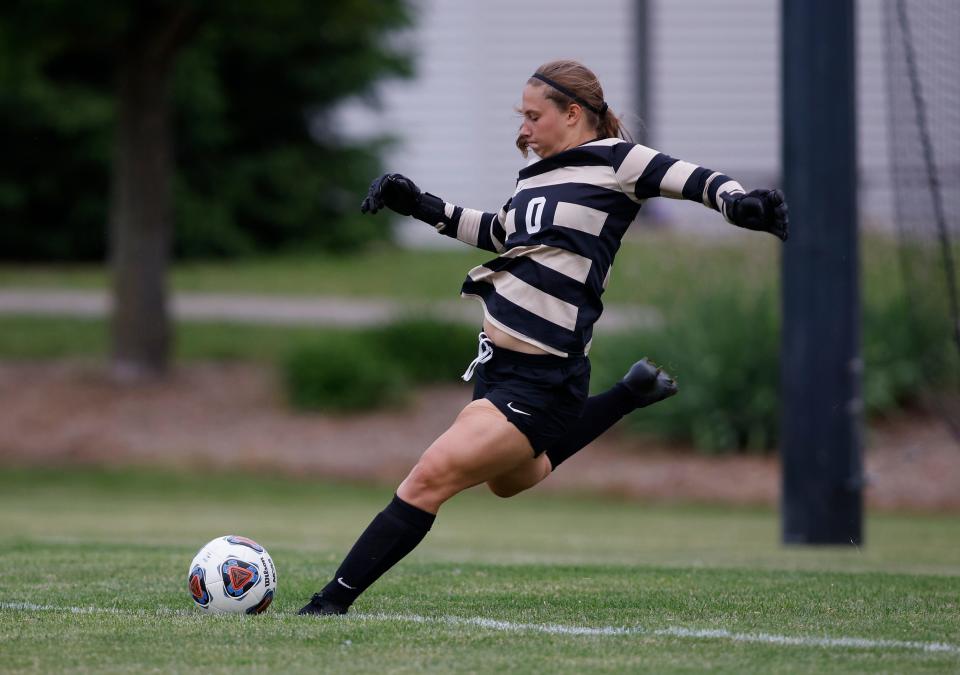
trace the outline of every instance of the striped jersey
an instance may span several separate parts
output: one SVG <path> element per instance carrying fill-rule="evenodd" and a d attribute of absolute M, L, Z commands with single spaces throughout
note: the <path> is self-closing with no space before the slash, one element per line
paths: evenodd
<path fill-rule="evenodd" d="M 646 199 L 659 196 L 696 201 L 727 216 L 721 195 L 744 191 L 740 184 L 725 175 L 668 156 L 653 149 L 614 138 L 592 141 L 530 164 L 519 172 L 514 194 L 498 213 L 483 212 L 446 203 L 442 220 L 435 224 L 440 232 L 477 247 L 499 253 L 497 257 L 469 271 L 460 295 L 481 299 L 486 319 L 503 331 L 553 354 L 564 356 L 587 354 L 591 343 L 593 326 L 603 311 L 601 297 L 607 285 L 614 258 L 626 232 Z"/>

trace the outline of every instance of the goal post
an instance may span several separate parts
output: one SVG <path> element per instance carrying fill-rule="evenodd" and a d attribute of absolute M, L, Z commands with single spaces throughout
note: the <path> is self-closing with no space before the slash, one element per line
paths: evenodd
<path fill-rule="evenodd" d="M 782 113 L 784 189 L 790 206 L 791 233 L 782 256 L 782 297 L 783 317 L 781 355 L 782 425 L 781 447 L 782 475 L 781 523 L 784 544 L 861 544 L 863 539 L 861 428 L 862 407 L 861 388 L 859 259 L 858 254 L 854 0 L 782 0 Z"/>

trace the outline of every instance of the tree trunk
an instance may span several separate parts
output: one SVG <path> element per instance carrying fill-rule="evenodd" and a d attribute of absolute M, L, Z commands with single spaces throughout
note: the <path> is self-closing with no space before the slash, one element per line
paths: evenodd
<path fill-rule="evenodd" d="M 126 43 L 120 51 L 117 98 L 118 109 L 110 209 L 111 264 L 113 277 L 113 295 L 111 371 L 117 379 L 127 381 L 158 377 L 167 370 L 172 344 L 172 332 L 168 304 L 167 275 L 172 239 L 171 180 L 173 176 L 170 83 L 177 53 L 200 25 L 196 15 L 188 9 L 138 2 Z"/>

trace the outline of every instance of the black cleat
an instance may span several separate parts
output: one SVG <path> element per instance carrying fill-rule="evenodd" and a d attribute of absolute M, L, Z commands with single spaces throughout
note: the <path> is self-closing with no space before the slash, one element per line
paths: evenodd
<path fill-rule="evenodd" d="M 671 376 L 647 358 L 643 358 L 632 366 L 621 381 L 634 395 L 637 408 L 645 407 L 672 396 L 678 392 L 677 384 Z"/>
<path fill-rule="evenodd" d="M 347 613 L 347 608 L 334 603 L 328 600 L 325 600 L 322 593 L 315 593 L 312 597 L 309 603 L 303 607 L 298 611 L 298 615 L 341 615 Z"/>

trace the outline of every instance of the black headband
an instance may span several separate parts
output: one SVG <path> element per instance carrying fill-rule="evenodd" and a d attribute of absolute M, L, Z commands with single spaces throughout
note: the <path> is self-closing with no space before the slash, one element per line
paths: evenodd
<path fill-rule="evenodd" d="M 590 104 L 567 88 L 547 77 L 539 73 L 534 73 L 531 77 L 539 80 L 547 84 L 594 113 L 600 117 L 608 110 L 608 104 L 604 101 L 599 109 Z"/>

